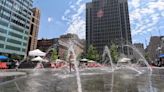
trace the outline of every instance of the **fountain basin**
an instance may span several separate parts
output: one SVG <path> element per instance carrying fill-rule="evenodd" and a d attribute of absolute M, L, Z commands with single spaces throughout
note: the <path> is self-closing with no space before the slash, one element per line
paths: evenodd
<path fill-rule="evenodd" d="M 164 83 L 164 68 L 153 68 L 153 70 L 152 74 L 146 73 L 136 76 L 136 74 L 130 73 L 125 70 L 111 72 L 111 68 L 104 68 L 104 70 L 102 66 L 102 68 L 86 69 L 80 71 L 81 81 L 82 88 L 83 92 L 162 92 L 164 91 L 163 87 Z M 7 84 L 1 85 L 0 84 L 0 88 L 1 92 L 78 92 L 77 89 L 76 75 L 75 72 L 70 73 L 63 70 L 59 70 L 47 69 L 35 71 L 32 69 L 28 69 L 27 71 L 25 70 L 20 70 L 26 72 L 30 73 L 26 77 L 18 79 Z M 141 69 L 146 71 L 145 68 L 141 68 Z M 35 73 L 39 73 L 36 76 Z M 2 79 L 5 78 L 4 76 Z"/>

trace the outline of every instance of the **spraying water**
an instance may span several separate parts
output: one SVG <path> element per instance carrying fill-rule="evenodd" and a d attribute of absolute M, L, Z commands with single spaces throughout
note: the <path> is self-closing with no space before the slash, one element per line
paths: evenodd
<path fill-rule="evenodd" d="M 113 64 L 112 57 L 111 59 L 111 54 L 109 49 L 108 46 L 105 46 L 104 51 L 102 56 L 102 60 L 105 61 L 106 64 L 105 57 L 106 59 L 106 55 L 109 59 L 111 65 L 112 71 L 113 71 L 125 68 L 138 72 L 140 74 L 142 74 L 142 71 L 139 71 L 136 67 L 132 66 L 132 64 L 130 60 L 131 60 L 131 59 L 124 57 L 120 59 L 117 63 L 118 64 Z M 131 48 L 139 54 L 142 59 L 139 60 L 142 60 L 145 65 L 147 66 L 151 73 L 152 71 L 152 69 L 142 54 L 137 48 L 131 45 L 125 45 L 123 46 L 130 47 Z M 126 64 L 122 64 L 122 63 L 126 63 L 127 62 L 129 63 L 125 65 Z M 136 65 L 139 63 L 137 62 L 135 65 Z"/>
<path fill-rule="evenodd" d="M 105 60 L 106 56 L 108 57 L 112 68 L 112 71 L 114 71 L 114 66 L 113 62 L 110 51 L 108 47 L 109 46 L 105 46 L 102 57 L 103 62 Z M 105 61 L 104 63 L 106 63 Z"/>
<path fill-rule="evenodd" d="M 139 54 L 142 59 L 142 60 L 146 65 L 151 72 L 152 72 L 152 69 L 148 63 L 145 58 L 142 54 L 135 46 L 131 45 L 125 45 L 123 46 L 130 47 L 131 48 Z"/>
<path fill-rule="evenodd" d="M 72 59 L 75 67 L 76 75 L 77 82 L 78 88 L 78 92 L 82 92 L 81 80 L 78 66 L 78 61 L 77 63 L 76 57 L 77 57 L 75 53 L 74 49 L 73 45 L 74 46 L 72 41 L 70 41 L 70 45 L 68 49 L 68 53 L 67 58 L 69 58 L 72 53 L 73 57 Z M 70 66 L 70 68 L 71 68 L 71 67 Z"/>

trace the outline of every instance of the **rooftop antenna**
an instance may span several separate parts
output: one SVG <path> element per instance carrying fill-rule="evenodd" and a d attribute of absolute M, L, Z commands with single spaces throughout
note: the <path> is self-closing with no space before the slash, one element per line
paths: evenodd
<path fill-rule="evenodd" d="M 145 44 L 146 46 L 145 47 L 149 46 L 147 44 L 147 39 L 145 37 Z"/>
<path fill-rule="evenodd" d="M 160 38 L 161 36 L 161 32 L 159 28 L 158 27 L 158 31 Z"/>

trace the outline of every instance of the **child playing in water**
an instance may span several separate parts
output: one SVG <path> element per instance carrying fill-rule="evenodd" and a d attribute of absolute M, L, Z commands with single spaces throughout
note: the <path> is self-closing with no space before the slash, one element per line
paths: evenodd
<path fill-rule="evenodd" d="M 69 68 L 71 73 L 71 69 L 72 67 L 74 71 L 75 70 L 74 66 L 74 62 L 75 60 L 72 52 L 70 52 L 69 61 Z"/>

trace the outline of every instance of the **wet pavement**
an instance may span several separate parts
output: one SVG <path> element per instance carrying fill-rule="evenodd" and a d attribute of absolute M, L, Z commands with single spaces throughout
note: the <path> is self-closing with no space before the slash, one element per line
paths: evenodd
<path fill-rule="evenodd" d="M 153 69 L 153 73 L 146 73 L 138 75 L 134 73 L 131 73 L 127 72 L 128 70 L 117 71 L 113 72 L 114 73 L 101 70 L 102 71 L 98 70 L 94 69 L 96 70 L 85 70 L 81 71 L 81 75 L 82 87 L 83 92 L 164 92 L 164 69 Z M 77 92 L 77 85 L 75 73 L 70 73 L 66 70 L 54 70 L 50 69 L 36 70 L 32 70 L 28 69 L 30 70 L 21 70 L 21 72 L 23 71 L 28 74 L 23 76 L 18 76 L 0 77 L 0 92 Z"/>

